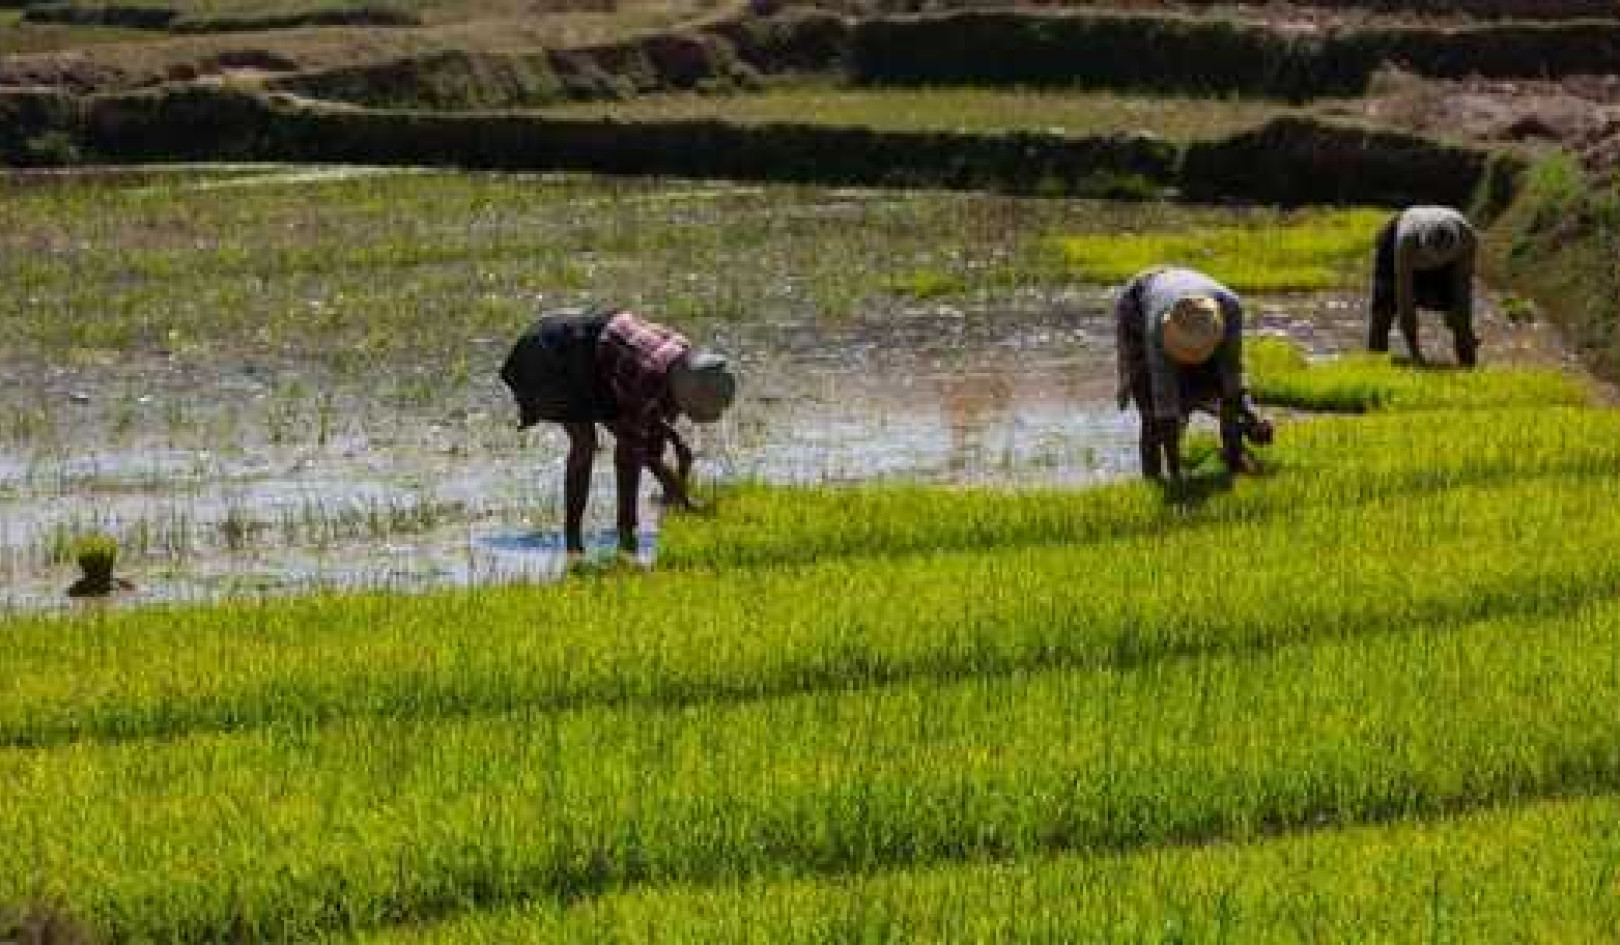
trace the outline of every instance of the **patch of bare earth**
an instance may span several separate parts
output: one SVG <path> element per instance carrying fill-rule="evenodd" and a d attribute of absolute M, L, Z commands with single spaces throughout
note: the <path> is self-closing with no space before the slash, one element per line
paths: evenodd
<path fill-rule="evenodd" d="M 1620 169 L 1620 75 L 1579 76 L 1556 80 L 1434 80 L 1395 71 L 1380 76 L 1371 93 L 1364 99 L 1334 103 L 1324 111 L 1428 135 L 1479 142 L 1540 148 L 1563 147 L 1580 156 L 1590 169 L 1609 175 Z"/>

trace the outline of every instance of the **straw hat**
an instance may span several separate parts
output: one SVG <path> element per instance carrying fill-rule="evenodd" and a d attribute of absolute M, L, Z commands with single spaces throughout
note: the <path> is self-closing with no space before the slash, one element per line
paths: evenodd
<path fill-rule="evenodd" d="M 1207 296 L 1188 296 L 1179 299 L 1163 317 L 1161 323 L 1163 349 L 1166 355 L 1174 361 L 1184 365 L 1202 364 L 1209 359 L 1221 343 L 1224 332 L 1224 322 L 1220 307 L 1216 300 Z"/>
<path fill-rule="evenodd" d="M 710 423 L 717 421 L 733 402 L 736 390 L 736 379 L 725 357 L 711 352 L 696 351 L 676 362 L 670 373 L 671 393 L 679 409 L 695 422 Z"/>

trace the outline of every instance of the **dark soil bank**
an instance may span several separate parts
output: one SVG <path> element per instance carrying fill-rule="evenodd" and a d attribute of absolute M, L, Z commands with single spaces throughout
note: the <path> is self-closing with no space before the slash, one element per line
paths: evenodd
<path fill-rule="evenodd" d="M 1392 27 L 1305 34 L 1235 21 L 1124 15 L 1048 15 L 1012 12 L 971 12 L 941 16 L 877 19 L 861 22 L 854 29 L 851 68 L 855 80 L 870 84 L 929 85 L 947 84 L 1073 86 L 1161 91 L 1241 93 L 1301 100 L 1363 93 L 1379 68 L 1394 64 L 1431 77 L 1543 77 L 1611 71 L 1620 59 L 1620 21 L 1509 23 L 1452 28 Z"/>
<path fill-rule="evenodd" d="M 728 21 L 697 30 L 602 46 L 505 55 L 457 51 L 285 77 L 272 87 L 312 97 L 373 106 L 448 109 L 528 107 L 578 99 L 617 98 L 656 91 L 734 88 L 786 73 L 820 73 L 867 85 L 1011 85 L 1250 95 L 1297 100 L 1363 94 L 1378 70 L 1393 65 L 1432 77 L 1542 78 L 1611 71 L 1620 58 L 1620 21 L 1505 23 L 1461 27 L 1405 26 L 1304 33 L 1257 23 L 1143 14 L 1055 14 L 997 11 L 850 20 L 814 11 Z"/>
<path fill-rule="evenodd" d="M 1203 11 L 1212 8 L 1253 9 L 1256 19 L 1317 19 L 1326 11 L 1407 18 L 1529 19 L 1527 20 L 1620 18 L 1620 0 L 1423 0 L 1417 3 L 1406 0 L 1210 0 L 1037 0 L 1032 6 L 1080 10 L 1102 8 L 1145 10 Z M 982 0 L 822 0 L 820 5 L 857 15 L 890 15 L 993 8 L 1006 5 Z"/>
<path fill-rule="evenodd" d="M 657 34 L 622 43 L 508 54 L 452 51 L 289 76 L 275 80 L 269 87 L 308 97 L 378 107 L 427 108 L 445 110 L 533 107 L 571 100 L 614 99 L 660 91 L 721 90 L 754 86 L 765 76 L 792 73 L 828 73 L 840 70 L 848 55 L 851 27 L 843 18 L 811 10 L 772 17 L 729 20 L 698 30 Z"/>
<path fill-rule="evenodd" d="M 1174 188 L 1200 199 L 1244 199 L 1288 204 L 1359 203 L 1398 205 L 1420 199 L 1466 205 L 1487 191 L 1494 207 L 1509 199 L 1519 166 L 1482 150 L 1440 144 L 1427 139 L 1297 119 L 1279 120 L 1258 131 L 1182 149 L 1161 139 L 1138 135 L 1079 137 L 1040 133 L 907 132 L 792 124 L 742 125 L 703 121 L 636 122 L 549 119 L 514 113 L 436 113 L 322 108 L 225 89 L 200 87 L 81 99 L 47 94 L 0 96 L 0 116 L 11 110 L 13 135 L 0 138 L 0 159 L 36 164 L 42 140 L 109 162 L 266 160 L 556 170 L 817 183 L 964 188 L 1080 196 L 1149 197 Z"/>

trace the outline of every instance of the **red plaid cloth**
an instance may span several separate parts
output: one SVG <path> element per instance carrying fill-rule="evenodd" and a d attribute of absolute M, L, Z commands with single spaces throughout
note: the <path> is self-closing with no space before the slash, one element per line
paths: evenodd
<path fill-rule="evenodd" d="M 614 315 L 603 329 L 597 348 L 597 365 L 599 376 L 612 396 L 616 407 L 614 419 L 608 425 L 617 439 L 644 461 L 661 454 L 670 422 L 676 413 L 668 382 L 669 369 L 691 349 L 690 342 L 681 334 L 626 313 Z"/>

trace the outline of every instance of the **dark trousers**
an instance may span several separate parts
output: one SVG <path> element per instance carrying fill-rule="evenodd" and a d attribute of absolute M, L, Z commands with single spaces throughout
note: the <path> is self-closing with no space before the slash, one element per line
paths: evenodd
<path fill-rule="evenodd" d="M 1478 345 L 1469 316 L 1455 315 L 1456 289 L 1454 263 L 1434 268 L 1414 271 L 1413 286 L 1416 308 L 1446 312 L 1446 325 L 1451 329 L 1458 361 L 1465 366 L 1474 365 Z M 1398 314 L 1397 275 L 1395 256 L 1397 223 L 1393 218 L 1380 232 L 1376 244 L 1371 303 L 1368 348 L 1376 352 L 1388 351 L 1390 333 Z M 1415 310 L 1410 320 L 1404 320 L 1399 327 L 1414 358 L 1421 358 Z"/>

